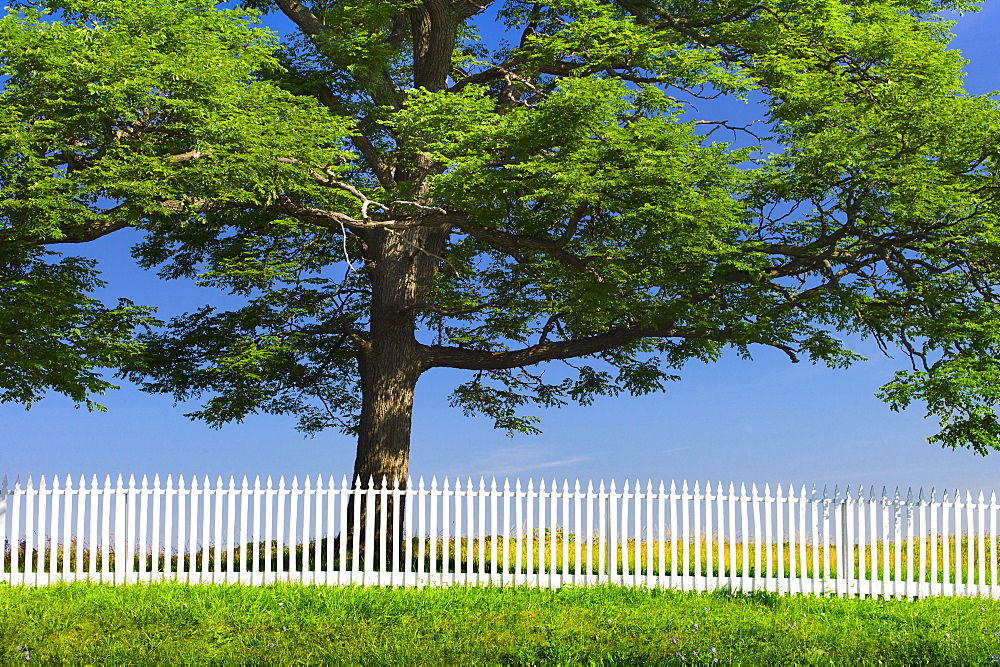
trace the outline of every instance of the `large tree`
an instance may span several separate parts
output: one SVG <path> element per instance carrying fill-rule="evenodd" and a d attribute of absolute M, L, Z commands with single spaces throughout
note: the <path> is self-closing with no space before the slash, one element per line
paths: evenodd
<path fill-rule="evenodd" d="M 422 373 L 438 366 L 471 372 L 451 397 L 455 406 L 493 418 L 500 429 L 534 431 L 525 407 L 592 401 L 596 395 L 659 390 L 688 359 L 714 360 L 729 346 L 748 356 L 756 345 L 773 347 L 790 357 L 842 367 L 860 359 L 844 341 L 871 336 L 909 361 L 880 391 L 895 410 L 918 400 L 942 423 L 935 441 L 985 452 L 1000 445 L 1000 345 L 997 103 L 962 91 L 959 53 L 947 50 L 949 27 L 935 12 L 972 8 L 961 0 L 840 1 L 836 0 L 558 0 L 551 2 L 447 0 L 255 0 L 242 9 L 220 10 L 204 0 L 57 0 L 24 4 L 0 23 L 0 197 L 4 258 L 0 297 L 9 293 L 7 281 L 39 258 L 47 244 L 86 241 L 131 225 L 146 233 L 135 253 L 141 265 L 241 294 L 246 305 L 231 311 L 200 308 L 143 337 L 144 355 L 115 358 L 150 391 L 206 400 L 195 416 L 217 426 L 259 412 L 296 414 L 308 432 L 336 426 L 359 437 L 355 475 L 406 479 L 414 389 Z M 297 29 L 283 49 L 253 24 L 252 10 L 281 12 Z M 486 46 L 478 31 L 501 23 L 508 41 Z M 733 116 L 726 99 L 747 100 L 742 120 Z"/>

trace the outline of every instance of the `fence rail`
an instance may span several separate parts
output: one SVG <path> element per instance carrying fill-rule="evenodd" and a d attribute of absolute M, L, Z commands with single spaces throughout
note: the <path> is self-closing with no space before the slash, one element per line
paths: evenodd
<path fill-rule="evenodd" d="M 414 585 L 465 583 L 524 584 L 548 587 L 609 583 L 688 590 L 731 589 L 891 597 L 950 595 L 1000 597 L 997 575 L 997 505 L 995 491 L 987 501 L 982 493 L 901 494 L 795 488 L 745 486 L 677 483 L 608 485 L 504 482 L 419 481 L 398 485 L 312 479 L 272 482 L 211 480 L 160 478 L 99 483 L 95 475 L 88 486 L 82 476 L 74 488 L 71 478 L 0 484 L 0 537 L 4 545 L 0 582 L 29 585 L 82 579 L 114 583 L 170 580 L 266 584 L 278 580 L 321 584 Z"/>

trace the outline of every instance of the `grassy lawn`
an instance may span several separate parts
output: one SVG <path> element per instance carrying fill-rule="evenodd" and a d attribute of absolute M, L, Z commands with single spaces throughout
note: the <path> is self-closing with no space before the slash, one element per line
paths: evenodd
<path fill-rule="evenodd" d="M 549 590 L 453 587 L 445 589 L 325 588 L 283 584 L 263 587 L 193 586 L 171 583 L 115 587 L 78 583 L 36 588 L 0 586 L 0 663 L 59 662 L 99 664 L 194 663 L 473 664 L 727 664 L 987 664 L 1000 663 L 1000 602 L 955 598 L 895 601 L 776 596 L 769 594 L 703 594 L 607 588 Z"/>

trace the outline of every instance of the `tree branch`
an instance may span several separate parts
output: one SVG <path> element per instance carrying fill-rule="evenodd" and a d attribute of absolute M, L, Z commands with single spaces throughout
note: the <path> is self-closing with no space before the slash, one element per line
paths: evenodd
<path fill-rule="evenodd" d="M 678 326 L 672 323 L 657 327 L 626 325 L 605 333 L 579 339 L 559 341 L 544 341 L 532 346 L 517 350 L 497 352 L 454 347 L 421 345 L 424 368 L 445 367 L 473 370 L 501 370 L 531 365 L 544 361 L 569 358 L 593 354 L 620 347 L 644 338 L 666 338 L 675 337 L 723 342 L 729 339 L 724 331 Z"/>

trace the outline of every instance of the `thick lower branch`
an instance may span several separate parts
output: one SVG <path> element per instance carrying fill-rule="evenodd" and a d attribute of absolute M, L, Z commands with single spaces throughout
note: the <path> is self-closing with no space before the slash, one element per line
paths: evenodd
<path fill-rule="evenodd" d="M 725 342 L 729 338 L 724 331 L 677 326 L 672 324 L 659 327 L 624 326 L 602 334 L 573 340 L 542 342 L 524 349 L 498 352 L 444 346 L 422 346 L 424 367 L 446 367 L 473 370 L 501 370 L 531 365 L 544 361 L 569 358 L 594 354 L 621 347 L 644 338 L 685 338 Z"/>

